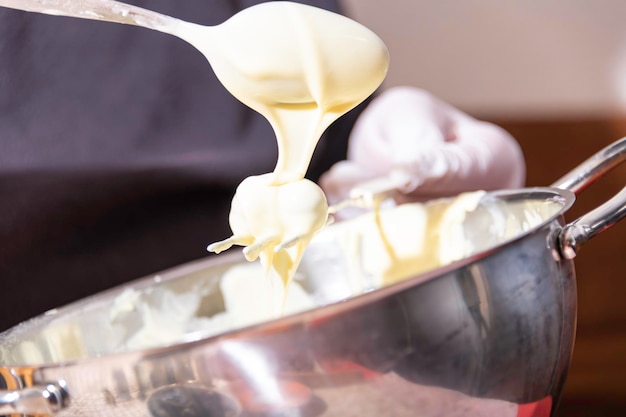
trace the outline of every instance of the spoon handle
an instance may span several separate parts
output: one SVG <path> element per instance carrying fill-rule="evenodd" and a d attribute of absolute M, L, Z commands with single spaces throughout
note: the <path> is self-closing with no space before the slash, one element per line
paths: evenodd
<path fill-rule="evenodd" d="M 144 27 L 173 35 L 177 33 L 176 28 L 185 23 L 178 19 L 152 11 L 113 0 L 0 0 L 0 6 L 30 12 L 35 12 L 52 15 L 72 17 L 120 23 Z"/>

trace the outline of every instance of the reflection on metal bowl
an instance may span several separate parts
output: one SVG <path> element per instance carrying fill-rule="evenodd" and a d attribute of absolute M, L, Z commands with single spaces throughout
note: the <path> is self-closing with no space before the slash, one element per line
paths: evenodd
<path fill-rule="evenodd" d="M 174 343 L 137 350 L 119 350 L 120 333 L 111 326 L 108 313 L 113 300 L 129 288 L 144 294 L 165 288 L 178 294 L 201 289 L 202 298 L 197 311 L 209 317 L 224 308 L 217 284 L 226 269 L 243 261 L 241 256 L 221 256 L 188 264 L 75 303 L 23 324 L 0 336 L 0 409 L 0 414 L 51 414 L 59 416 L 142 416 L 163 417 L 171 415 L 252 416 L 381 416 L 517 416 L 520 409 L 549 409 L 558 399 L 566 377 L 574 341 L 576 306 L 576 287 L 572 258 L 580 244 L 626 216 L 626 192 L 567 226 L 562 215 L 574 203 L 574 193 L 625 158 L 626 139 L 598 153 L 551 188 L 538 188 L 488 193 L 463 226 L 477 251 L 464 259 L 377 289 L 362 284 L 357 291 L 346 275 L 346 260 L 340 251 L 311 246 L 301 269 L 301 283 L 320 307 L 210 336 L 197 331 Z M 523 221 L 530 207 L 539 207 L 540 221 L 505 241 L 494 241 L 485 225 L 499 211 Z M 333 228 L 329 228 L 317 238 L 332 240 Z"/>

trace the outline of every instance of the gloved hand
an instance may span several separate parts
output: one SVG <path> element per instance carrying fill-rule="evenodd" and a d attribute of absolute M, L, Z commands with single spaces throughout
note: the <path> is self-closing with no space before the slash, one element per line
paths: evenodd
<path fill-rule="evenodd" d="M 348 159 L 336 164 L 322 176 L 320 183 L 330 203 L 334 204 L 347 198 L 351 189 L 360 184 L 381 177 L 387 178 L 401 190 L 394 196 L 397 201 L 419 201 L 452 195 L 471 190 L 488 190 L 522 187 L 525 179 L 525 164 L 521 150 L 514 138 L 498 126 L 477 120 L 422 90 L 410 87 L 396 87 L 388 90 L 372 101 L 357 120 L 349 140 Z"/>

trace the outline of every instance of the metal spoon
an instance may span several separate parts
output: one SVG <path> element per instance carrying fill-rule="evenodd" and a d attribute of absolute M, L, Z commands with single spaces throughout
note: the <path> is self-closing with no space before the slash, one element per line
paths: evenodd
<path fill-rule="evenodd" d="M 217 76 L 228 91 L 245 104 L 263 114 L 261 100 L 271 99 L 272 103 L 301 106 L 311 103 L 321 107 L 335 105 L 336 98 L 350 97 L 359 86 L 372 84 L 372 92 L 382 80 L 373 79 L 372 74 L 376 74 L 382 62 L 371 51 L 373 45 L 379 44 L 381 54 L 388 55 L 385 46 L 369 29 L 343 16 L 302 4 L 283 1 L 262 3 L 243 10 L 218 26 L 206 26 L 188 22 L 149 10 L 112 0 L 0 0 L 1 6 L 25 11 L 134 25 L 166 33 L 183 39 L 200 51 L 208 60 Z M 345 42 L 351 52 L 350 59 L 359 63 L 358 75 L 353 71 L 341 70 L 343 65 L 333 65 L 323 75 L 323 84 L 334 86 L 328 103 L 320 103 L 313 91 L 321 80 L 301 75 L 311 63 L 301 54 L 303 43 L 314 38 L 316 58 L 326 62 L 325 57 L 330 56 L 340 42 Z M 326 36 L 329 27 L 337 23 L 345 24 L 345 33 Z M 298 39 L 297 33 L 309 33 L 308 37 Z"/>
<path fill-rule="evenodd" d="M 305 106 L 310 103 L 319 108 L 332 107 L 344 102 L 356 104 L 364 99 L 363 92 L 372 91 L 379 85 L 385 72 L 388 58 L 386 47 L 373 32 L 346 17 L 302 4 L 285 1 L 267 2 L 245 9 L 218 26 L 206 26 L 192 23 L 139 7 L 112 0 L 0 0 L 0 6 L 31 12 L 119 23 L 142 27 L 173 35 L 188 42 L 203 54 L 226 89 L 245 104 L 268 117 L 265 105 L 259 101 L 268 98 L 274 105 Z M 395 189 L 396 185 L 387 180 L 373 187 L 367 186 L 353 192 L 349 199 L 331 207 L 331 214 L 347 206 L 370 207 Z M 311 48 L 318 59 L 325 63 L 326 72 L 306 71 L 312 64 L 310 56 L 303 56 L 302 48 Z M 333 88 L 326 95 L 327 103 L 321 103 L 315 92 L 321 85 L 329 85 Z M 350 56 L 341 58 L 332 54 L 342 41 L 349 46 Z M 328 36 L 328 25 L 341 24 L 342 32 Z M 343 58 L 360 64 L 356 74 L 351 65 L 343 65 Z M 306 36 L 299 43 L 295 38 L 306 32 L 315 43 L 313 49 Z M 385 71 L 381 71 L 381 65 L 385 65 Z M 371 52 L 376 45 L 378 50 Z M 303 77 L 299 72 L 308 74 Z"/>
<path fill-rule="evenodd" d="M 112 22 L 140 26 L 166 33 L 179 36 L 180 31 L 179 27 L 186 25 L 195 25 L 169 16 L 138 7 L 111 0 L 0 0 L 0 6 L 19 10 L 46 14 Z"/>

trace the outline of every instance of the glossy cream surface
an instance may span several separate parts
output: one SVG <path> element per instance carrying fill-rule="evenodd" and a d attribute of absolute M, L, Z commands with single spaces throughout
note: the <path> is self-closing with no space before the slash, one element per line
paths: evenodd
<path fill-rule="evenodd" d="M 208 51 L 207 57 L 220 81 L 238 99 L 266 117 L 276 133 L 279 157 L 274 172 L 245 179 L 238 187 L 232 202 L 229 220 L 233 235 L 228 239 L 209 245 L 208 250 L 219 253 L 235 245 L 245 246 L 244 253 L 249 262 L 259 258 L 268 275 L 277 275 L 288 286 L 309 242 L 328 221 L 328 206 L 324 193 L 316 184 L 304 178 L 314 150 L 324 130 L 335 120 L 371 95 L 384 79 L 388 66 L 388 52 L 382 41 L 370 30 L 343 16 L 310 6 L 287 2 L 272 2 L 246 9 L 220 26 L 220 31 L 231 36 L 226 40 L 220 38 L 219 53 L 213 53 L 211 44 L 199 49 Z"/>

